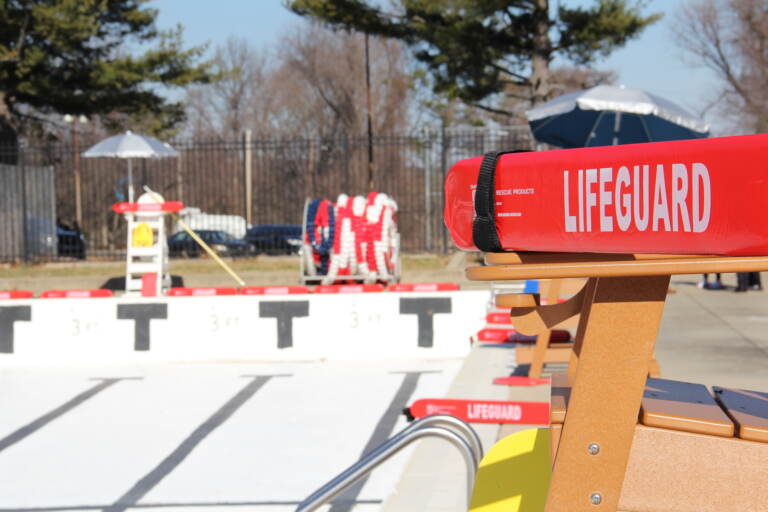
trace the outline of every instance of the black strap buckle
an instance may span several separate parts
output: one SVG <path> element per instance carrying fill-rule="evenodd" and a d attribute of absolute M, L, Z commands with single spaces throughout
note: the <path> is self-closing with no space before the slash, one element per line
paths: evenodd
<path fill-rule="evenodd" d="M 481 164 L 475 194 L 475 210 L 476 216 L 473 222 L 473 242 L 478 249 L 485 252 L 503 252 L 495 223 L 494 207 L 495 203 L 495 174 L 498 158 L 502 155 L 512 153 L 527 152 L 527 150 L 514 150 L 512 151 L 495 151 L 486 153 Z"/>

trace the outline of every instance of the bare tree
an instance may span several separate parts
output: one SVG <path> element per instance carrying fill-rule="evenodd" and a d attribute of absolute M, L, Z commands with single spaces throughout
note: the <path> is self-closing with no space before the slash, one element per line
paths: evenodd
<path fill-rule="evenodd" d="M 733 132 L 756 133 L 768 131 L 768 2 L 764 0 L 695 0 L 684 5 L 678 14 L 674 31 L 678 43 L 696 62 L 715 72 L 721 82 L 721 88 L 717 95 L 716 107 L 734 124 Z"/>
<path fill-rule="evenodd" d="M 567 93 L 590 88 L 604 84 L 613 84 L 616 80 L 616 73 L 611 70 L 598 70 L 586 67 L 566 66 L 552 68 L 549 73 L 549 87 L 553 92 L 553 96 L 558 96 Z M 509 124 L 526 124 L 527 122 L 524 112 L 533 106 L 530 100 L 530 95 L 526 88 L 511 84 L 506 87 L 502 104 L 504 109 L 514 115 L 510 116 L 496 116 L 495 120 Z"/>
<path fill-rule="evenodd" d="M 343 32 L 332 32 L 313 22 L 296 26 L 282 38 L 278 54 L 279 68 L 275 74 L 282 86 L 280 90 L 282 111 L 280 129 L 295 135 L 334 137 L 342 135 L 362 135 L 365 131 L 366 97 L 364 39 L 362 35 Z M 372 116 L 376 133 L 391 132 L 404 127 L 410 79 L 405 54 L 399 43 L 373 38 L 370 42 L 370 62 L 372 81 Z"/>
<path fill-rule="evenodd" d="M 220 78 L 216 83 L 191 88 L 187 94 L 188 114 L 187 133 L 199 137 L 229 139 L 239 136 L 244 129 L 251 129 L 259 136 L 296 136 L 328 138 L 363 135 L 365 129 L 366 95 L 363 37 L 358 34 L 331 31 L 313 23 L 305 22 L 292 27 L 280 40 L 273 50 L 256 50 L 243 38 L 230 38 L 225 45 L 217 48 L 213 60 L 214 68 Z M 374 129 L 377 133 L 392 132 L 404 129 L 408 107 L 408 94 L 411 77 L 407 65 L 407 56 L 400 43 L 372 38 L 370 46 L 370 62 L 372 81 L 372 109 Z"/>
<path fill-rule="evenodd" d="M 244 128 L 252 126 L 256 120 L 253 114 L 264 111 L 259 108 L 259 91 L 265 88 L 270 79 L 270 71 L 269 60 L 265 52 L 257 50 L 242 37 L 230 37 L 223 46 L 217 47 L 212 62 L 218 80 L 211 84 L 191 87 L 188 91 L 186 100 L 188 113 L 187 131 L 196 137 L 232 140 L 240 136 Z"/>

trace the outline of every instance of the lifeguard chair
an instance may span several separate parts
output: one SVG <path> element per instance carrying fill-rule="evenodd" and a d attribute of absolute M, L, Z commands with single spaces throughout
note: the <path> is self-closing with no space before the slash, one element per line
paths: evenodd
<path fill-rule="evenodd" d="M 184 207 L 183 203 L 175 201 L 167 202 L 159 195 L 146 193 L 141 195 L 136 203 L 125 202 L 114 204 L 112 210 L 123 215 L 127 223 L 126 265 L 125 290 L 127 295 L 162 296 L 171 286 L 171 278 L 169 273 L 168 252 L 165 227 L 165 214 L 179 211 Z"/>
<path fill-rule="evenodd" d="M 574 512 L 610 511 L 643 512 L 739 512 L 768 510 L 768 393 L 715 387 L 710 392 L 704 385 L 648 378 L 656 338 L 671 275 L 719 272 L 768 271 L 768 257 L 699 257 L 693 256 L 539 253 L 495 253 L 486 255 L 486 265 L 467 268 L 468 278 L 481 281 L 581 277 L 589 279 L 583 289 L 568 301 L 558 304 L 540 305 L 538 294 L 507 295 L 499 299 L 512 306 L 511 317 L 517 330 L 534 336 L 576 315 L 581 315 L 567 374 L 553 376 L 550 428 L 521 432 L 501 440 L 489 453 L 480 468 L 471 510 Z"/>

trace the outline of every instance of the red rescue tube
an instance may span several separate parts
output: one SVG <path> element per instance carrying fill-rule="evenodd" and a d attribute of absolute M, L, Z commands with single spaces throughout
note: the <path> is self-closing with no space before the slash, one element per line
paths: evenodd
<path fill-rule="evenodd" d="M 768 148 L 768 134 L 501 155 L 496 166 L 494 219 L 502 249 L 511 251 L 697 254 L 745 256 L 768 255 L 768 209 L 760 198 L 768 197 L 768 176 L 766 172 L 764 151 Z M 450 170 L 446 179 L 445 222 L 457 247 L 468 250 L 477 250 L 472 240 L 473 198 L 482 157 L 458 161 Z"/>

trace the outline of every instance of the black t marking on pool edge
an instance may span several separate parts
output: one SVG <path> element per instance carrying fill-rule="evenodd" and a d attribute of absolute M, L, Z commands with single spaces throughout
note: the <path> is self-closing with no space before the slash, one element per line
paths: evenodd
<path fill-rule="evenodd" d="M 309 301 L 261 301 L 259 304 L 259 316 L 262 318 L 276 318 L 277 322 L 277 335 L 278 341 L 277 346 L 279 349 L 292 347 L 293 343 L 293 319 L 296 317 L 305 317 L 309 316 Z"/>
<path fill-rule="evenodd" d="M 133 485 L 133 487 L 111 505 L 104 508 L 102 512 L 123 512 L 133 507 L 183 461 L 208 435 L 225 422 L 265 384 L 273 377 L 287 377 L 291 375 L 280 375 L 242 376 L 253 379 L 229 400 L 223 406 L 204 422 L 200 425 L 174 450 L 153 469 Z"/>
<path fill-rule="evenodd" d="M 385 442 L 391 437 L 398 419 L 410 400 L 416 388 L 419 379 L 422 374 L 440 372 L 428 371 L 406 372 L 400 387 L 374 429 L 372 434 L 361 453 L 361 458 L 369 453 Z M 350 512 L 354 506 L 360 493 L 368 478 L 367 475 L 351 486 L 332 502 L 329 512 Z"/>
<path fill-rule="evenodd" d="M 400 314 L 416 314 L 418 319 L 418 347 L 432 347 L 434 343 L 434 315 L 441 313 L 451 313 L 452 309 L 451 298 L 400 298 Z"/>
<path fill-rule="evenodd" d="M 164 319 L 168 318 L 167 308 L 167 303 L 147 303 L 143 304 L 117 304 L 117 319 L 126 320 L 134 320 L 134 351 L 148 351 L 150 348 L 150 320 Z"/>
<path fill-rule="evenodd" d="M 4 450 L 10 446 L 20 441 L 39 430 L 52 421 L 60 417 L 107 388 L 122 380 L 142 380 L 142 377 L 128 377 L 124 378 L 103 378 L 91 379 L 101 381 L 100 383 L 80 393 L 68 401 L 13 432 L 0 440 L 0 451 Z"/>
<path fill-rule="evenodd" d="M 0 307 L 0 353 L 14 353 L 14 325 L 16 321 L 31 321 L 31 306 L 26 305 L 22 306 L 8 306 Z"/>

